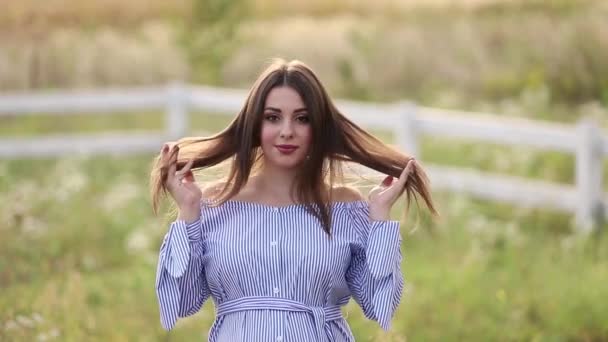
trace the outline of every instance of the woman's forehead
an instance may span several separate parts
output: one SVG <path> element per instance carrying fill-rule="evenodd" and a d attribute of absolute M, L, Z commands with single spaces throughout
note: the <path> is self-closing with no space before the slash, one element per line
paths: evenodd
<path fill-rule="evenodd" d="M 305 104 L 302 98 L 298 92 L 292 88 L 287 86 L 283 86 L 279 87 L 276 87 L 271 90 L 268 95 L 265 102 L 265 108 L 270 107 L 277 109 L 294 111 L 300 109 L 305 109 Z"/>

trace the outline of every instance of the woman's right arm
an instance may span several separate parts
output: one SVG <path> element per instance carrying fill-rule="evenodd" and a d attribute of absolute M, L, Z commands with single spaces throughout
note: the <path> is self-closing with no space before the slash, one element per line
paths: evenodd
<path fill-rule="evenodd" d="M 206 281 L 202 259 L 204 253 L 202 231 L 202 221 L 200 217 L 192 223 L 179 219 L 172 222 L 161 246 L 156 277 L 156 292 L 159 304 L 161 322 L 164 329 L 171 330 L 178 318 L 191 315 L 199 311 L 206 299 L 211 295 Z"/>
<path fill-rule="evenodd" d="M 161 150 L 162 172 L 164 185 L 179 209 L 179 214 L 176 220 L 172 222 L 160 248 L 155 287 L 159 304 L 161 323 L 164 329 L 171 330 L 174 326 L 178 318 L 188 316 L 198 312 L 210 294 L 204 272 L 202 258 L 204 254 L 203 243 L 203 207 L 202 202 L 203 192 L 198 186 L 191 171 L 192 161 L 188 162 L 180 171 L 176 170 L 177 156 L 179 152 L 177 145 L 170 148 L 166 143 Z"/>

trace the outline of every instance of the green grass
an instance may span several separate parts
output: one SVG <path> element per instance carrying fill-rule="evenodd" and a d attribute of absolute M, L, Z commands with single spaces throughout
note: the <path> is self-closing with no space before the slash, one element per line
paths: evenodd
<path fill-rule="evenodd" d="M 161 340 L 167 335 L 160 328 L 153 286 L 157 251 L 166 227 L 166 220 L 151 216 L 146 185 L 147 166 L 152 155 L 124 159 L 101 157 L 82 159 L 2 162 L 2 195 L 2 229 L 4 237 L 0 242 L 2 288 L 0 322 L 16 327 L 0 332 L 0 337 L 18 341 L 28 341 L 57 329 L 65 341 L 96 340 L 102 341 Z M 353 303 L 345 309 L 358 341 L 411 340 L 415 341 L 502 340 L 586 340 L 586 336 L 598 340 L 607 339 L 608 333 L 603 323 L 608 316 L 608 287 L 608 242 L 604 236 L 587 242 L 572 238 L 568 233 L 571 228 L 569 215 L 522 209 L 475 200 L 462 196 L 436 193 L 443 219 L 431 224 L 425 215 L 419 216 L 413 211 L 403 225 L 403 269 L 408 285 L 390 334 L 382 333 L 374 322 L 366 321 Z M 171 333 L 172 339 L 202 338 L 212 323 L 213 307 L 208 302 L 202 312 L 184 321 Z M 412 232 L 416 218 L 420 219 L 418 228 Z M 34 318 L 36 313 L 44 319 L 39 323 Z M 399 218 L 397 206 L 392 215 Z"/>
<path fill-rule="evenodd" d="M 146 183 L 153 154 L 127 157 L 104 156 L 34 160 L 0 161 L 0 302 L 0 340 L 29 341 L 55 336 L 60 341 L 110 341 L 204 340 L 213 319 L 213 304 L 209 301 L 199 313 L 180 322 L 174 331 L 167 333 L 160 327 L 154 284 L 158 249 L 170 218 L 152 216 Z M 357 341 L 608 341 L 608 286 L 608 240 L 605 234 L 579 239 L 572 235 L 572 216 L 563 213 L 519 208 L 460 195 L 436 192 L 435 196 L 442 218 L 434 222 L 414 209 L 403 222 L 403 270 L 406 280 L 404 297 L 389 333 L 382 332 L 375 322 L 367 321 L 353 301 L 344 309 Z M 571 181 L 571 159 L 561 155 L 531 152 L 525 158 L 520 156 L 524 151 L 434 139 L 424 139 L 421 148 L 425 160 L 563 182 Z M 107 118 L 91 123 L 84 117 L 81 122 L 50 127 L 53 120 L 46 122 L 12 123 L 12 129 L 3 128 L 2 135 L 23 136 L 46 133 L 75 132 L 81 127 L 90 127 L 91 132 L 138 128 L 161 129 L 162 114 L 135 114 L 128 119 Z M 198 113 L 192 119 L 192 130 L 218 131 L 231 118 Z M 394 206 L 392 216 L 402 219 L 399 206 Z M 375 132 L 384 139 L 391 139 L 387 132 Z M 506 165 L 497 160 L 514 160 Z"/>
<path fill-rule="evenodd" d="M 79 134 L 98 133 L 106 131 L 126 131 L 130 132 L 145 131 L 161 131 L 165 125 L 165 114 L 161 112 L 116 112 L 118 113 L 98 115 L 94 113 L 87 113 L 68 115 L 32 114 L 34 115 L 8 117 L 4 118 L 0 130 L 0 137 L 19 137 L 38 136 L 44 134 Z M 213 132 L 219 131 L 229 123 L 232 117 L 216 113 L 209 113 L 193 112 L 189 115 L 191 131 L 203 130 Z"/>

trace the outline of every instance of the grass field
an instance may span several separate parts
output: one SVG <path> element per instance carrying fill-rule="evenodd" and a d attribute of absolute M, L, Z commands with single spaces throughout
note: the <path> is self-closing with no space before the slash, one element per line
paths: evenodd
<path fill-rule="evenodd" d="M 80 1 L 74 0 L 7 0 L 0 13 L 0 90 L 15 90 L 153 84 L 179 79 L 238 87 L 248 87 L 264 62 L 271 56 L 302 59 L 316 70 L 333 96 L 362 100 L 385 101 L 411 99 L 425 105 L 572 123 L 583 116 L 593 115 L 605 131 L 608 127 L 608 24 L 608 2 L 587 0 L 381 0 L 375 1 L 327 0 L 231 0 L 197 1 L 202 8 L 231 11 L 227 3 L 243 13 L 237 19 L 215 16 L 215 26 L 187 27 L 188 22 L 197 18 L 189 0 Z M 0 341 L 204 341 L 215 314 L 211 301 L 195 316 L 181 320 L 171 334 L 161 330 L 154 285 L 158 249 L 172 217 L 153 217 L 148 192 L 148 177 L 153 153 L 126 157 L 102 156 L 0 161 Z M 493 341 L 608 342 L 608 227 L 586 239 L 573 235 L 572 215 L 546 210 L 533 210 L 435 191 L 435 196 L 442 218 L 434 222 L 414 208 L 406 219 L 395 206 L 391 216 L 402 221 L 405 293 L 390 332 L 384 334 L 375 322 L 367 321 L 354 301 L 343 309 L 358 341 Z M 571 156 L 522 148 L 510 148 L 471 141 L 424 137 L 420 143 L 423 163 L 443 164 L 561 183 L 574 183 L 574 161 Z M 152 112 L 109 115 L 39 116 L 0 119 L 0 138 L 109 131 L 161 130 L 164 114 Z M 194 112 L 191 131 L 219 131 L 230 119 L 224 116 Z M 224 27 L 236 28 L 236 38 L 216 50 L 214 44 L 225 40 L 224 35 L 197 48 L 197 39 Z M 392 135 L 377 130 L 377 135 L 390 143 Z M 604 180 L 608 180 L 608 160 L 604 168 Z M 208 181 L 209 174 L 201 174 L 198 181 Z"/>
<path fill-rule="evenodd" d="M 152 217 L 146 180 L 153 154 L 129 157 L 69 157 L 57 159 L 0 161 L 0 332 L 1 341 L 163 341 L 204 340 L 213 318 L 213 305 L 209 301 L 198 314 L 181 322 L 169 335 L 161 329 L 154 289 L 154 279 L 158 248 L 170 217 Z M 582 240 L 572 234 L 571 216 L 562 213 L 526 209 L 474 199 L 460 195 L 435 192 L 442 218 L 435 223 L 413 210 L 403 222 L 403 270 L 406 280 L 405 293 L 390 333 L 383 333 L 375 323 L 364 319 L 359 309 L 353 301 L 344 309 L 358 341 L 608 341 L 608 240 L 605 233 Z M 426 138 L 421 146 L 425 161 L 475 167 L 500 172 L 563 182 L 572 181 L 571 159 L 565 156 Z M 159 113 L 131 114 L 117 125 L 116 117 L 95 118 L 84 116 L 65 121 L 57 117 L 4 121 L 0 129 L 0 136 L 20 136 L 46 133 L 146 128 L 160 129 L 162 117 Z M 194 116 L 192 128 L 216 131 L 226 123 L 227 119 L 200 113 Z M 392 217 L 403 219 L 395 206 Z M 390 142 L 390 135 L 377 131 L 379 135 Z"/>

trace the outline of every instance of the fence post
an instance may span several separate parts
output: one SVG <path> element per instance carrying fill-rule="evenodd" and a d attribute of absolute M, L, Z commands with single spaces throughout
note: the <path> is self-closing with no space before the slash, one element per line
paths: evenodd
<path fill-rule="evenodd" d="M 601 142 L 601 132 L 595 122 L 588 118 L 583 118 L 578 122 L 577 127 L 578 143 L 576 153 L 576 184 L 578 192 L 578 205 L 576 213 L 576 223 L 578 231 L 585 234 L 590 233 L 603 217 L 603 201 L 602 170 L 603 156 Z"/>
<path fill-rule="evenodd" d="M 187 132 L 188 120 L 188 97 L 187 90 L 180 82 L 174 82 L 168 85 L 167 90 L 166 126 L 166 133 L 170 139 L 174 139 L 176 140 L 184 136 Z"/>
<path fill-rule="evenodd" d="M 410 102 L 401 102 L 397 107 L 400 115 L 399 118 L 400 120 L 399 124 L 395 126 L 395 137 L 398 145 L 406 154 L 419 158 L 418 134 L 416 126 L 416 115 L 417 109 L 415 104 Z"/>

